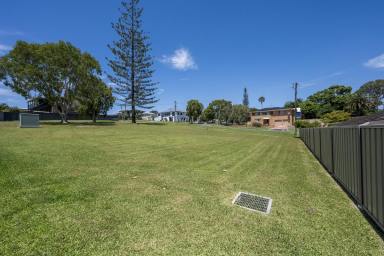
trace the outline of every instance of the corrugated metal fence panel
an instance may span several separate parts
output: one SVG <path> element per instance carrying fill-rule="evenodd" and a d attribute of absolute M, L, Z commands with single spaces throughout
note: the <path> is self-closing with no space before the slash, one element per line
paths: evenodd
<path fill-rule="evenodd" d="M 315 149 L 315 139 L 314 128 L 310 128 L 309 130 L 310 134 L 310 148 L 313 153 Z"/>
<path fill-rule="evenodd" d="M 314 135 L 314 153 L 318 159 L 321 159 L 321 136 L 320 129 L 323 129 L 321 128 L 315 128 L 313 129 Z"/>
<path fill-rule="evenodd" d="M 306 145 L 308 145 L 307 138 L 308 138 L 307 134 L 307 132 L 308 134 L 307 129 L 302 129 L 304 128 L 300 129 L 300 134 L 301 138 Z"/>
<path fill-rule="evenodd" d="M 384 197 L 384 173 L 384 128 L 361 128 L 362 155 L 363 177 L 363 189 L 364 187 L 363 196 L 364 194 L 363 205 L 372 217 L 383 226 L 384 224 L 384 207 L 383 203 Z"/>
<path fill-rule="evenodd" d="M 300 136 L 303 142 L 308 146 L 308 129 L 302 128 L 300 130 Z"/>
<path fill-rule="evenodd" d="M 362 197 L 362 189 L 360 161 L 360 137 L 359 128 L 333 128 L 333 150 L 335 162 L 334 163 L 334 172 L 335 176 L 343 185 L 358 202 L 361 203 Z"/>
<path fill-rule="evenodd" d="M 320 135 L 321 144 L 321 161 L 323 165 L 327 168 L 328 172 L 333 173 L 333 149 L 332 134 L 333 130 L 332 128 L 324 129 L 324 128 L 320 130 L 321 137 Z"/>

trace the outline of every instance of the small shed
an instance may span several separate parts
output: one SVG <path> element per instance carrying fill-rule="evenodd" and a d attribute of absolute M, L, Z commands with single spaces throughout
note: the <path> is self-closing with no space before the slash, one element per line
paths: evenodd
<path fill-rule="evenodd" d="M 22 128 L 36 128 L 40 127 L 39 122 L 39 114 L 21 113 L 20 112 L 19 119 L 20 123 L 19 127 Z"/>

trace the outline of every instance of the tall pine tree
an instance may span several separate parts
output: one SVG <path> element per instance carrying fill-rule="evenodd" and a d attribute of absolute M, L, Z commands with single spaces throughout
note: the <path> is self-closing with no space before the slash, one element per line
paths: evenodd
<path fill-rule="evenodd" d="M 139 0 L 131 0 L 127 2 L 122 2 L 122 8 L 120 8 L 121 15 L 116 23 L 111 24 L 113 28 L 119 36 L 119 40 L 113 41 L 112 45 L 108 45 L 115 59 L 108 59 L 109 65 L 115 75 L 107 75 L 111 82 L 115 84 L 114 92 L 118 95 L 123 104 L 127 104 L 131 106 L 132 123 L 136 123 L 136 108 L 150 109 L 158 100 L 155 95 L 157 88 L 157 84 L 151 80 L 154 72 L 153 65 L 153 59 L 150 53 L 151 49 L 148 36 L 143 32 L 141 16 L 143 12 L 143 8 L 139 7 Z"/>
<path fill-rule="evenodd" d="M 249 100 L 247 90 L 247 88 L 244 88 L 243 97 L 243 105 L 247 107 L 249 107 Z"/>

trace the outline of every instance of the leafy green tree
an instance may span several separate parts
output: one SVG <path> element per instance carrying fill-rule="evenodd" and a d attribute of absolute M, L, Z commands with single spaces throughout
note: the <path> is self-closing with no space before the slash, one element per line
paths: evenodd
<path fill-rule="evenodd" d="M 260 96 L 258 100 L 261 105 L 261 110 L 263 107 L 263 103 L 265 102 L 265 98 L 266 97 L 262 96 L 261 97 Z"/>
<path fill-rule="evenodd" d="M 17 107 L 12 107 L 5 103 L 0 103 L 0 112 L 20 112 L 20 109 Z"/>
<path fill-rule="evenodd" d="M 318 115 L 322 116 L 322 115 L 333 111 L 340 110 L 345 110 L 347 107 L 349 98 L 353 89 L 349 86 L 339 85 L 335 85 L 323 90 L 318 92 L 308 97 L 308 100 L 320 106 Z"/>
<path fill-rule="evenodd" d="M 4 103 L 0 103 L 0 112 L 6 112 L 9 107 L 8 105 Z"/>
<path fill-rule="evenodd" d="M 226 124 L 228 124 L 232 111 L 232 103 L 223 99 L 219 99 L 221 100 L 215 100 L 210 103 L 208 107 L 208 108 L 212 109 L 212 110 L 214 114 L 214 119 L 219 120 L 217 121 L 221 124 L 223 122 Z"/>
<path fill-rule="evenodd" d="M 299 108 L 300 107 L 304 118 L 307 119 L 311 119 L 319 117 L 318 114 L 320 110 L 320 106 L 311 101 L 307 100 L 299 104 Z"/>
<path fill-rule="evenodd" d="M 366 97 L 364 96 L 359 92 L 354 92 L 356 93 L 351 94 L 348 100 L 348 105 L 347 103 L 346 111 L 350 113 L 355 116 L 362 116 L 367 114 L 370 112 L 372 112 L 372 108 L 369 103 Z"/>
<path fill-rule="evenodd" d="M 151 48 L 148 35 L 146 35 L 142 29 L 142 22 L 141 17 L 143 12 L 143 8 L 139 7 L 139 0 L 131 0 L 122 2 L 121 15 L 115 24 L 114 22 L 112 26 L 120 38 L 116 41 L 113 41 L 112 45 L 108 45 L 115 59 L 108 59 L 109 65 L 115 75 L 108 75 L 108 77 L 116 86 L 114 91 L 122 102 L 131 106 L 132 118 L 132 122 L 136 124 L 136 107 L 147 109 L 152 108 L 154 103 L 158 101 L 155 94 L 157 89 L 157 83 L 152 82 L 152 77 L 154 72 L 153 65 L 153 59 L 150 53 Z"/>
<path fill-rule="evenodd" d="M 322 120 L 324 123 L 333 123 L 345 121 L 350 119 L 351 115 L 350 113 L 342 111 L 333 111 L 329 113 L 323 115 Z"/>
<path fill-rule="evenodd" d="M 288 101 L 284 104 L 284 108 L 295 108 L 295 102 L 293 101 Z M 299 105 L 304 101 L 300 98 L 298 98 L 297 101 L 298 106 L 297 107 L 299 107 Z"/>
<path fill-rule="evenodd" d="M 383 105 L 384 95 L 384 80 L 374 80 L 376 81 L 371 81 L 366 83 L 360 87 L 357 93 L 363 97 L 365 97 L 370 111 L 371 112 L 378 111 L 379 107 Z"/>
<path fill-rule="evenodd" d="M 187 116 L 189 116 L 190 123 L 191 123 L 197 120 L 201 115 L 203 111 L 203 104 L 201 103 L 197 100 L 189 100 L 187 104 Z"/>
<path fill-rule="evenodd" d="M 249 105 L 249 99 L 248 95 L 247 88 L 244 88 L 243 97 L 243 105 L 247 107 L 248 109 Z"/>
<path fill-rule="evenodd" d="M 71 44 L 67 42 L 60 41 L 57 43 L 35 44 L 29 44 L 26 42 L 18 41 L 14 49 L 4 56 L 0 58 L 0 70 L 4 84 L 27 99 L 31 99 L 36 93 L 41 97 L 45 98 L 49 104 L 51 104 L 61 116 L 62 122 L 67 122 L 67 117 L 68 113 L 73 107 L 78 88 L 83 85 L 93 77 L 98 77 L 101 73 L 101 69 L 99 63 L 90 54 L 82 52 Z"/>
<path fill-rule="evenodd" d="M 93 122 L 96 122 L 96 118 L 101 114 L 107 115 L 108 110 L 112 108 L 115 101 L 112 92 L 112 88 L 109 88 L 101 79 L 97 78 L 92 78 L 92 79 L 79 88 L 76 93 L 78 97 L 76 97 L 80 104 L 80 112 L 87 114 L 91 116 Z"/>
<path fill-rule="evenodd" d="M 233 105 L 232 107 L 232 111 L 230 119 L 232 123 L 241 124 L 243 124 L 247 122 L 249 117 L 249 110 L 247 106 L 240 104 L 238 105 Z"/>
<path fill-rule="evenodd" d="M 202 113 L 202 120 L 206 122 L 210 122 L 214 120 L 215 119 L 215 115 L 216 115 L 212 105 L 210 104 L 207 108 L 206 107 Z"/>

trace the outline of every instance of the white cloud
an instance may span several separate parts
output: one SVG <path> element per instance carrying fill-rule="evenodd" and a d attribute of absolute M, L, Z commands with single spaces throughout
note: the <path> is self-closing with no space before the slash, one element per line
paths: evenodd
<path fill-rule="evenodd" d="M 183 71 L 197 69 L 198 67 L 188 49 L 184 48 L 180 48 L 180 49 L 175 50 L 173 54 L 170 56 L 164 55 L 160 61 L 163 63 L 169 64 L 170 65 L 175 69 Z"/>
<path fill-rule="evenodd" d="M 0 36 L 20 36 L 24 35 L 24 33 L 20 31 L 14 31 L 4 30 L 0 30 Z"/>
<path fill-rule="evenodd" d="M 7 45 L 1 44 L 0 45 L 0 53 L 4 53 L 12 49 L 13 48 Z"/>
<path fill-rule="evenodd" d="M 367 67 L 374 68 L 384 68 L 384 54 L 382 54 L 378 56 L 369 60 L 365 63 L 363 64 Z"/>

